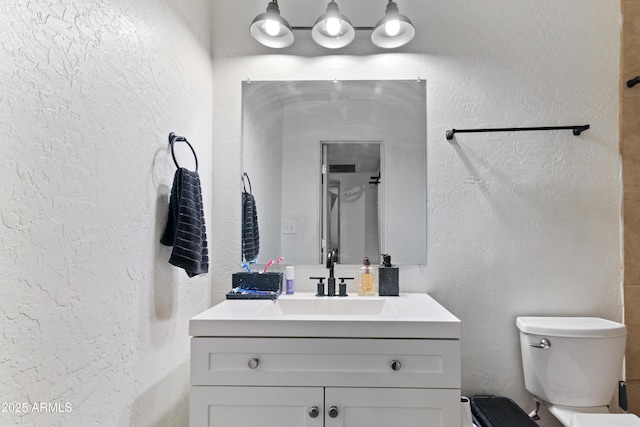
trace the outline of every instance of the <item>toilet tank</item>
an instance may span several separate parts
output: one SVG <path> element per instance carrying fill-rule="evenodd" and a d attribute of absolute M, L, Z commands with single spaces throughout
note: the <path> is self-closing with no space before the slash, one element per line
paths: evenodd
<path fill-rule="evenodd" d="M 626 327 L 622 324 L 599 318 L 589 317 L 518 317 L 516 323 L 519 330 L 525 386 L 528 391 L 546 402 L 557 405 L 585 407 L 609 405 L 621 374 L 627 333 Z"/>

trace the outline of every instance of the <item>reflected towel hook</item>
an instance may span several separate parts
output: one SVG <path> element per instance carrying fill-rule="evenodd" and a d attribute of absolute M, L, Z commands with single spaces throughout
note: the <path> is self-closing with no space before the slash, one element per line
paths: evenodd
<path fill-rule="evenodd" d="M 174 163 L 178 169 L 180 167 L 175 156 L 174 149 L 174 144 L 176 141 L 180 141 L 184 142 L 188 145 L 192 152 L 194 156 L 195 162 L 195 171 L 198 172 L 198 159 L 195 150 L 185 137 L 176 135 L 174 132 L 171 132 L 168 137 L 169 141 L 169 144 L 171 148 L 171 152 Z"/>
<path fill-rule="evenodd" d="M 248 181 L 249 191 L 250 195 L 252 192 L 251 183 L 248 174 L 245 172 L 244 171 L 242 178 L 243 191 L 246 193 L 247 193 L 245 185 L 245 176 L 246 178 L 247 183 Z"/>
<path fill-rule="evenodd" d="M 639 83 L 640 83 L 640 76 L 636 76 L 636 77 L 630 80 L 628 80 L 626 84 L 630 88 L 634 86 Z"/>

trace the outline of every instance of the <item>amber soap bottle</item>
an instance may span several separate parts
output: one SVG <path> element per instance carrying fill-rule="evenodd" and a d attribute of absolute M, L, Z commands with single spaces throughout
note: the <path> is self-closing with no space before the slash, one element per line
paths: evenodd
<path fill-rule="evenodd" d="M 364 296 L 375 296 L 376 292 L 374 282 L 374 277 L 371 270 L 371 266 L 369 258 L 365 257 L 363 261 L 363 264 L 361 276 L 361 284 L 357 295 Z"/>

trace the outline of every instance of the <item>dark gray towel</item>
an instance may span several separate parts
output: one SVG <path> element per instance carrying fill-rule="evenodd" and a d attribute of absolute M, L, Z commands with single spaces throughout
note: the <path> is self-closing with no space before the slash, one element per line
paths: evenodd
<path fill-rule="evenodd" d="M 165 245 L 173 247 L 169 263 L 185 270 L 189 277 L 207 273 L 209 265 L 207 241 L 200 181 L 198 173 L 180 167 L 175 174 L 170 199 L 168 220 L 160 242 Z"/>
<path fill-rule="evenodd" d="M 257 211 L 254 195 L 245 191 L 242 194 L 242 245 L 244 260 L 248 262 L 254 261 L 257 257 L 259 252 L 259 233 Z"/>

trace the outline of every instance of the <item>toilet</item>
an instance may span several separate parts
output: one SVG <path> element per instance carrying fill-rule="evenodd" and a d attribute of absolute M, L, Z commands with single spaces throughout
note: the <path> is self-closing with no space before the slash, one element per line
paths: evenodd
<path fill-rule="evenodd" d="M 526 389 L 543 402 L 549 411 L 566 427 L 602 427 L 606 426 L 627 427 L 640 427 L 640 418 L 630 414 L 609 414 L 608 406 L 613 396 L 620 374 L 624 355 L 627 331 L 625 325 L 600 318 L 588 317 L 517 317 L 516 324 L 519 330 L 523 368 Z"/>

